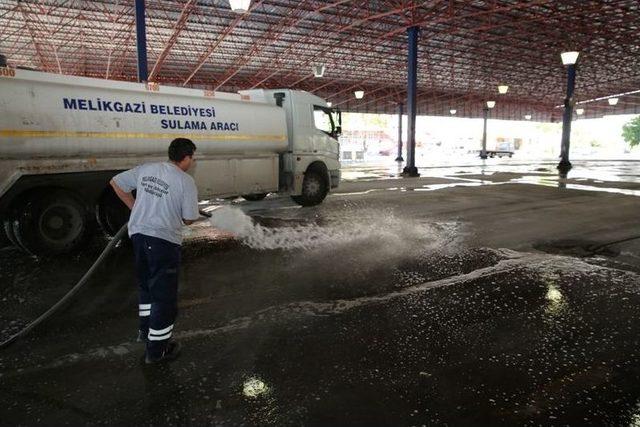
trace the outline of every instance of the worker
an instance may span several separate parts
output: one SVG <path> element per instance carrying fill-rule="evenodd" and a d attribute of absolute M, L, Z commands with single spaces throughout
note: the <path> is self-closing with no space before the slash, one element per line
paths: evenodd
<path fill-rule="evenodd" d="M 146 348 L 144 359 L 148 365 L 176 359 L 180 352 L 180 344 L 172 338 L 177 311 L 177 300 L 178 278 L 181 256 L 182 230 L 183 224 L 189 225 L 199 218 L 197 189 L 193 178 L 186 173 L 195 163 L 194 154 L 197 146 L 190 140 L 182 137 L 172 140 L 168 150 L 169 161 L 143 164 L 114 176 L 110 182 L 116 194 L 131 210 L 128 229 L 133 245 L 137 279 L 139 287 L 139 340 L 145 342 Z M 132 191 L 136 190 L 135 199 Z"/>

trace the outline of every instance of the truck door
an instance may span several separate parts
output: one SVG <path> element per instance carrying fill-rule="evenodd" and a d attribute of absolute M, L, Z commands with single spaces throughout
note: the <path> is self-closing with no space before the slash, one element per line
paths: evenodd
<path fill-rule="evenodd" d="M 313 149 L 315 153 L 332 157 L 339 153 L 339 149 L 337 143 L 337 139 L 340 132 L 340 128 L 336 123 L 334 119 L 333 112 L 330 108 L 314 105 L 313 110 L 314 129 L 313 138 Z"/>

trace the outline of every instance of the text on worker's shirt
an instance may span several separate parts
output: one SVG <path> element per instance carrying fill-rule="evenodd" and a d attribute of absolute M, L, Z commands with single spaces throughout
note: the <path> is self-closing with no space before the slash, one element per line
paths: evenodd
<path fill-rule="evenodd" d="M 161 179 L 154 176 L 144 176 L 141 181 L 141 185 L 145 192 L 160 198 L 167 194 L 170 187 L 170 185 Z"/>

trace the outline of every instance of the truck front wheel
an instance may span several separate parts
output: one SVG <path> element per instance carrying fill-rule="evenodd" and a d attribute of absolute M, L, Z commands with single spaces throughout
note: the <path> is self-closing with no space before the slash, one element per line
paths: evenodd
<path fill-rule="evenodd" d="M 308 170 L 305 174 L 302 186 L 302 195 L 291 196 L 295 202 L 302 206 L 312 206 L 320 204 L 325 198 L 328 192 L 328 187 L 326 179 L 318 171 L 312 170 Z"/>
<path fill-rule="evenodd" d="M 67 190 L 54 190 L 45 192 L 35 192 L 28 195 L 13 223 L 13 232 L 16 239 L 24 249 L 33 254 L 42 255 L 53 255 L 71 252 L 84 243 L 90 232 L 92 224 L 91 217 L 86 206 Z"/>

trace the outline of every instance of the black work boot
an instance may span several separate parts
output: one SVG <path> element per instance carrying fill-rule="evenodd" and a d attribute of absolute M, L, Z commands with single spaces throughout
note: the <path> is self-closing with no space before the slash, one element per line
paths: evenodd
<path fill-rule="evenodd" d="M 179 355 L 181 350 L 181 346 L 178 342 L 174 341 L 170 341 L 167 345 L 165 349 L 160 356 L 156 357 L 152 357 L 148 354 L 145 355 L 145 364 L 155 364 L 159 363 L 168 362 L 176 359 Z"/>

